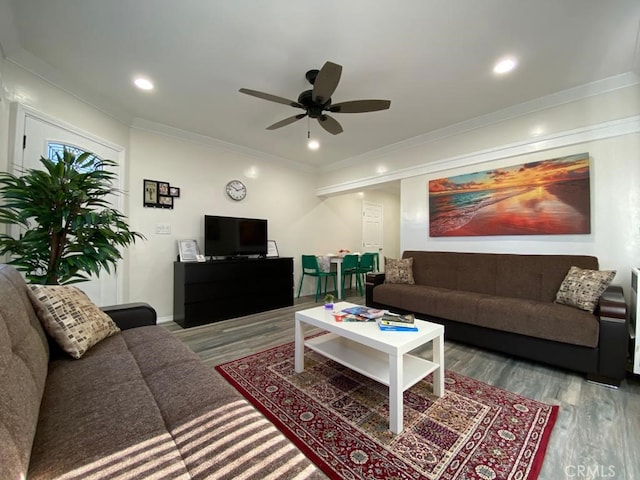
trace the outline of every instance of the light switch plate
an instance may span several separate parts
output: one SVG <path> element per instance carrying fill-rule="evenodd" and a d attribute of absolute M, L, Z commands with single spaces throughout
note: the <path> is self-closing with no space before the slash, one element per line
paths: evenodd
<path fill-rule="evenodd" d="M 171 225 L 167 223 L 160 223 L 156 224 L 156 234 L 171 234 Z"/>

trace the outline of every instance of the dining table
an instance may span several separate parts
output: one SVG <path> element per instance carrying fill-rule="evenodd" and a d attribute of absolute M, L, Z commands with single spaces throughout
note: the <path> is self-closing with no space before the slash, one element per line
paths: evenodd
<path fill-rule="evenodd" d="M 336 265 L 336 282 L 337 296 L 338 300 L 342 300 L 342 264 L 345 256 L 341 254 L 327 254 L 325 255 L 317 255 L 319 267 L 321 271 L 330 271 L 332 265 Z M 375 251 L 374 253 L 376 257 L 375 262 L 376 267 L 375 269 L 377 272 L 378 259 L 378 255 Z M 353 254 L 360 256 L 360 252 L 354 252 Z"/>

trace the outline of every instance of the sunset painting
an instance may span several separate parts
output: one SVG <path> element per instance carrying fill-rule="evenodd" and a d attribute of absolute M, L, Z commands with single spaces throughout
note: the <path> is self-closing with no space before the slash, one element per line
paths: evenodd
<path fill-rule="evenodd" d="M 430 237 L 463 236 L 584 234 L 590 233 L 590 186 L 589 153 L 584 153 L 564 157 L 429 181 L 429 191 Z"/>

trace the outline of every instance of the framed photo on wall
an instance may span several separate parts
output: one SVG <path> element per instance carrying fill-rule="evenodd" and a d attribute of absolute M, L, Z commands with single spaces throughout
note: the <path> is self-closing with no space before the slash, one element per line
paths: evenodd
<path fill-rule="evenodd" d="M 169 194 L 169 183 L 165 182 L 158 182 L 158 194 L 168 196 Z"/>
<path fill-rule="evenodd" d="M 143 206 L 151 206 L 155 207 L 158 202 L 158 181 L 152 180 L 144 179 L 143 184 Z"/>
<path fill-rule="evenodd" d="M 158 195 L 158 206 L 162 208 L 173 208 L 173 200 L 175 198 L 167 195 Z"/>

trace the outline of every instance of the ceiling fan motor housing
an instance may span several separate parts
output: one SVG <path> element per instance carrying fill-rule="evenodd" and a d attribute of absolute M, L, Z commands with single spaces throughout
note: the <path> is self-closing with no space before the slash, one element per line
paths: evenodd
<path fill-rule="evenodd" d="M 306 90 L 301 93 L 298 98 L 298 103 L 302 105 L 304 109 L 307 109 L 308 115 L 312 118 L 316 118 L 320 116 L 324 110 L 328 109 L 331 104 L 331 97 L 325 102 L 321 104 L 314 102 L 312 98 L 313 90 Z"/>

